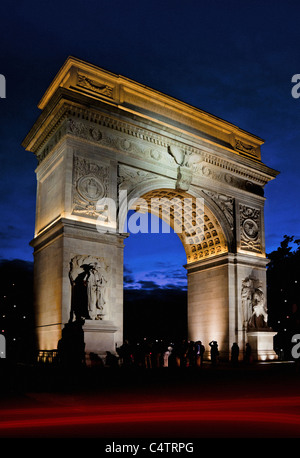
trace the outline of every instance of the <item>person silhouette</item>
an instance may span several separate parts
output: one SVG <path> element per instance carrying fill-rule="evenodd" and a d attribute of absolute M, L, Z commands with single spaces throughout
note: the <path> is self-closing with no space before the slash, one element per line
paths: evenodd
<path fill-rule="evenodd" d="M 233 365 L 237 365 L 238 364 L 239 352 L 239 347 L 237 343 L 235 342 L 234 342 L 231 348 L 231 361 Z"/>
<path fill-rule="evenodd" d="M 247 364 L 249 364 L 251 360 L 251 351 L 252 351 L 251 347 L 249 343 L 246 343 L 246 345 L 244 357 L 244 362 Z"/>
<path fill-rule="evenodd" d="M 217 341 L 211 341 L 209 344 L 209 345 L 211 348 L 211 361 L 214 366 L 217 364 L 217 361 L 219 354 L 218 346 Z"/>

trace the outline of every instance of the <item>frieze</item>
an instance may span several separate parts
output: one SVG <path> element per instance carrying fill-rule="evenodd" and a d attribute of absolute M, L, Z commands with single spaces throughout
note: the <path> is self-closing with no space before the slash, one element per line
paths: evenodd
<path fill-rule="evenodd" d="M 202 163 L 198 166 L 196 166 L 195 175 L 197 177 L 203 176 L 204 178 L 208 178 L 222 183 L 227 184 L 235 188 L 243 190 L 259 196 L 264 196 L 264 191 L 263 187 L 251 181 L 227 172 L 214 166 Z"/>
<path fill-rule="evenodd" d="M 172 161 L 166 153 L 165 156 L 159 148 L 150 148 L 140 135 L 138 138 L 131 139 L 128 133 L 121 135 L 118 133 L 112 134 L 106 125 L 101 130 L 93 124 L 70 118 L 67 121 L 67 128 L 66 133 L 76 136 L 89 141 L 93 141 L 107 147 L 123 151 L 125 153 L 134 154 L 146 159 L 157 162 L 158 160 L 170 165 L 172 164 Z"/>
<path fill-rule="evenodd" d="M 179 142 L 173 141 L 166 137 L 128 123 L 102 115 L 94 119 L 93 113 L 89 113 L 89 121 L 83 118 L 85 114 L 74 107 L 70 107 L 69 114 L 67 121 L 67 127 L 57 140 L 58 142 L 63 134 L 73 135 L 77 137 L 123 151 L 127 153 L 136 154 L 152 162 L 160 161 L 170 166 L 179 165 L 176 156 L 178 152 L 184 151 L 183 161 L 179 164 L 189 168 L 193 171 L 193 175 L 201 175 L 213 178 L 218 181 L 224 181 L 231 185 L 240 187 L 258 195 L 263 195 L 263 186 L 268 182 L 268 178 L 263 173 L 252 171 L 238 164 L 219 157 L 215 154 Z M 48 145 L 37 154 L 39 161 L 46 157 L 50 150 Z M 54 147 L 53 141 L 50 148 Z M 115 134 L 111 133 L 115 130 Z"/>
<path fill-rule="evenodd" d="M 72 119 L 68 119 L 67 124 L 67 134 L 72 134 L 78 137 L 84 138 L 85 139 L 94 141 L 99 142 L 101 141 L 103 136 L 101 130 L 98 128 L 92 125 L 90 125 L 81 121 L 76 121 Z"/>

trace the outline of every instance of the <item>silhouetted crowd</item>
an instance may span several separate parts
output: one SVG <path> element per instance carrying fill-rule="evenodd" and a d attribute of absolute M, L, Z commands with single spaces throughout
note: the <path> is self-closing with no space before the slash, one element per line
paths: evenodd
<path fill-rule="evenodd" d="M 209 342 L 209 348 L 207 351 L 201 341 L 192 341 L 184 340 L 177 342 L 168 342 L 161 340 L 150 340 L 146 338 L 139 342 L 130 343 L 126 340 L 122 346 L 116 349 L 119 359 L 119 365 L 128 367 L 135 366 L 148 368 L 169 367 L 201 367 L 205 358 L 210 361 L 212 365 L 217 365 L 220 354 L 217 341 L 213 341 Z M 238 345 L 235 341 L 231 348 L 231 362 L 234 366 L 238 364 L 240 351 Z M 250 363 L 251 357 L 251 347 L 247 342 L 244 357 L 244 363 Z"/>
<path fill-rule="evenodd" d="M 171 342 L 160 340 L 150 340 L 146 338 L 139 342 L 131 343 L 127 341 L 121 346 L 116 349 L 118 355 L 120 360 L 120 365 L 128 367 L 131 366 L 135 366 L 148 368 L 169 367 L 198 367 L 202 366 L 205 348 L 200 340 L 196 342 L 192 341 L 183 340 L 179 342 Z"/>
<path fill-rule="evenodd" d="M 176 342 L 172 342 L 156 339 L 149 339 L 145 338 L 138 342 L 130 343 L 126 340 L 121 346 L 116 348 L 116 355 L 108 350 L 104 359 L 98 355 L 93 353 L 88 354 L 91 365 L 100 365 L 108 367 L 140 367 L 149 368 L 172 367 L 201 367 L 203 363 L 205 356 L 210 360 L 212 365 L 217 365 L 219 358 L 219 350 L 217 341 L 213 341 L 209 342 L 210 349 L 206 350 L 203 344 L 200 340 L 196 341 L 182 340 Z M 62 337 L 58 343 L 57 354 L 57 359 L 59 363 L 66 367 L 79 366 L 86 363 L 84 336 L 81 323 L 73 322 L 66 325 L 63 330 Z M 239 356 L 239 348 L 237 343 L 233 343 L 231 350 L 231 361 L 233 365 L 238 364 Z M 250 363 L 251 353 L 251 347 L 247 343 L 243 360 Z"/>

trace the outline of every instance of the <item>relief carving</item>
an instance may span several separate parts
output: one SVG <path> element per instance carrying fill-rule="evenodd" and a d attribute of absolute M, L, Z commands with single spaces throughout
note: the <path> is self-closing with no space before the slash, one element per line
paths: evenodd
<path fill-rule="evenodd" d="M 107 85 L 103 84 L 101 84 L 89 78 L 84 75 L 78 73 L 77 78 L 77 85 L 86 89 L 88 89 L 98 94 L 104 95 L 105 96 L 109 98 L 113 98 L 113 88 Z"/>
<path fill-rule="evenodd" d="M 120 165 L 118 171 L 118 183 L 119 189 L 129 191 L 135 187 L 135 186 L 144 181 L 157 178 L 155 174 L 123 165 Z"/>
<path fill-rule="evenodd" d="M 66 133 L 68 134 L 72 134 L 78 137 L 88 140 L 96 141 L 97 142 L 101 141 L 102 137 L 102 133 L 99 128 L 85 123 L 81 121 L 76 121 L 72 119 L 68 119 L 67 124 L 67 129 Z"/>
<path fill-rule="evenodd" d="M 245 329 L 251 330 L 255 329 L 268 328 L 268 317 L 265 296 L 263 290 L 261 281 L 254 277 L 249 276 L 243 280 L 242 285 L 241 291 L 242 307 L 243 325 Z"/>
<path fill-rule="evenodd" d="M 82 215 L 95 218 L 99 216 L 102 212 L 96 211 L 96 205 L 98 200 L 108 195 L 109 181 L 109 168 L 105 166 L 101 166 L 95 163 L 76 156 L 74 157 L 73 178 L 73 214 Z"/>
<path fill-rule="evenodd" d="M 240 140 L 236 139 L 235 144 L 235 149 L 238 151 L 244 152 L 244 153 L 256 156 L 257 155 L 256 152 L 257 148 L 256 147 L 252 145 L 246 144 Z"/>
<path fill-rule="evenodd" d="M 235 229 L 234 228 L 234 199 L 228 196 L 221 194 L 216 193 L 209 191 L 203 191 L 203 193 L 210 197 L 213 201 L 219 208 L 224 215 L 230 226 L 231 230 Z"/>
<path fill-rule="evenodd" d="M 177 176 L 176 189 L 178 189 L 184 191 L 188 191 L 192 180 L 192 172 L 190 168 L 189 167 L 179 166 L 177 172 Z"/>
<path fill-rule="evenodd" d="M 198 154 L 193 153 L 185 150 L 176 146 L 172 145 L 173 146 L 168 146 L 168 152 L 173 158 L 175 162 L 178 166 L 177 173 L 177 179 L 176 188 L 181 190 L 188 191 L 189 188 L 192 181 L 193 175 L 193 166 L 198 163 L 200 159 Z"/>
<path fill-rule="evenodd" d="M 204 163 L 199 160 L 199 164 L 195 164 L 194 171 L 194 175 L 215 180 L 222 183 L 228 184 L 233 187 L 240 189 L 245 190 L 254 194 L 262 196 L 264 195 L 264 190 L 261 185 L 251 181 L 248 179 L 246 180 L 230 173 L 219 169 L 215 165 Z"/>
<path fill-rule="evenodd" d="M 257 253 L 262 253 L 262 245 L 260 224 L 261 214 L 260 210 L 244 205 L 240 205 L 240 227 L 241 245 L 241 249 Z"/>
<path fill-rule="evenodd" d="M 69 277 L 71 284 L 72 291 L 71 296 L 71 305 L 69 322 L 76 320 L 102 320 L 107 319 L 108 313 L 108 290 L 110 269 L 104 258 L 98 258 L 90 256 L 85 256 L 77 255 L 71 259 L 70 264 Z"/>

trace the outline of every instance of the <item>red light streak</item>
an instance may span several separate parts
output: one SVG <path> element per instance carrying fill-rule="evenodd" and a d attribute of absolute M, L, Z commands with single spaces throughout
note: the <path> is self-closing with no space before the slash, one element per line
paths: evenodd
<path fill-rule="evenodd" d="M 275 427 L 274 434 L 280 433 L 284 436 L 290 435 L 300 437 L 300 397 L 295 396 L 291 397 L 280 397 L 218 400 L 190 401 L 147 402 L 137 403 L 103 404 L 103 399 L 97 401 L 95 405 L 90 405 L 91 399 L 77 404 L 51 407 L 30 407 L 26 409 L 6 409 L 1 411 L 0 428 L 0 436 L 4 437 L 8 435 L 23 433 L 29 432 L 31 436 L 47 434 L 54 436 L 57 431 L 59 435 L 63 435 L 65 427 L 66 434 L 70 436 L 69 427 L 80 427 L 84 436 L 87 427 L 91 426 L 96 436 L 101 437 L 101 432 L 105 435 L 109 429 L 113 430 L 116 425 L 122 426 L 124 435 L 129 432 L 131 428 L 137 428 L 140 435 L 145 431 L 150 429 L 154 433 L 161 430 L 161 424 L 168 425 L 169 433 L 171 428 L 175 436 L 180 435 L 186 425 L 187 430 L 193 425 L 192 433 L 201 431 L 204 425 L 217 428 L 225 425 L 229 428 L 234 425 L 236 434 L 239 434 L 237 429 L 246 427 L 257 429 Z"/>

